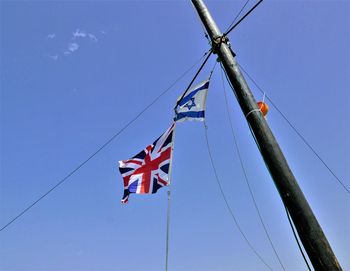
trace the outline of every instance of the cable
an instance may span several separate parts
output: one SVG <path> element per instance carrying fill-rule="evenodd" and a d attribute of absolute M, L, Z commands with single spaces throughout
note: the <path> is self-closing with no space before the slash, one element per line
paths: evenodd
<path fill-rule="evenodd" d="M 235 133 L 233 128 L 232 121 L 229 111 L 228 99 L 227 98 L 224 80 L 223 70 L 221 70 L 221 75 L 223 87 L 224 96 L 225 98 L 226 109 L 229 125 L 230 123 L 231 132 L 233 139 L 234 143 L 243 173 L 244 177 L 246 183 L 256 210 L 261 223 L 266 235 L 269 242 L 283 270 L 285 270 L 285 268 L 277 252 L 263 220 L 259 209 L 252 190 L 243 161 L 241 156 L 240 151 Z"/>
<path fill-rule="evenodd" d="M 327 164 L 305 138 L 298 130 L 288 119 L 286 116 L 277 106 L 267 94 L 266 97 L 272 105 L 289 125 L 304 143 L 313 153 L 319 160 L 328 170 L 338 182 L 346 191 L 346 192 L 350 194 L 350 188 L 347 187 L 344 183 L 335 173 Z M 238 64 L 239 66 L 242 70 L 258 89 L 263 93 L 266 93 L 262 89 L 257 83 L 249 74 L 240 64 Z"/>
<path fill-rule="evenodd" d="M 204 66 L 208 60 L 212 53 L 212 52 L 211 48 L 208 52 L 209 52 L 206 58 L 202 64 L 193 78 L 182 95 L 177 101 L 176 106 L 175 104 L 174 110 L 175 110 L 177 106 L 178 106 L 180 101 L 182 100 L 186 93 L 189 89 L 197 77 Z"/>
<path fill-rule="evenodd" d="M 231 29 L 230 28 L 234 23 L 242 12 L 246 6 L 249 2 L 251 0 L 247 0 L 236 16 L 233 20 L 232 22 L 227 29 Z M 228 30 L 226 30 L 225 32 L 226 34 Z"/>
<path fill-rule="evenodd" d="M 294 229 L 293 223 L 292 223 L 289 212 L 286 206 L 285 208 L 288 220 L 292 230 L 293 234 L 298 246 L 304 260 L 307 266 L 309 271 L 311 271 L 311 269 L 306 258 L 304 253 L 303 252 L 302 248 L 299 242 L 298 238 Z"/>
<path fill-rule="evenodd" d="M 273 270 L 264 260 L 253 246 L 249 241 L 248 239 L 241 228 L 235 216 L 234 215 L 232 210 L 223 191 L 223 189 L 214 164 L 210 146 L 209 143 L 207 132 L 207 127 L 205 121 L 204 123 L 204 127 L 206 143 L 209 156 L 214 175 L 220 191 L 222 197 L 231 216 L 237 228 L 250 248 L 254 253 L 260 260 L 269 270 Z"/>
<path fill-rule="evenodd" d="M 200 18 L 199 13 L 197 12 L 195 7 L 192 1 L 190 1 L 192 5 L 192 7 L 195 12 L 196 15 L 197 13 L 197 17 L 200 23 L 200 24 L 202 27 L 204 35 L 210 45 L 211 42 L 209 36 L 205 27 L 201 19 Z"/>
<path fill-rule="evenodd" d="M 1 228 L 0 231 L 1 232 L 27 212 L 39 202 L 67 180 L 70 177 L 88 162 L 109 144 L 125 130 L 134 122 L 146 111 L 155 103 L 166 93 L 179 81 L 190 71 L 210 52 L 208 51 L 198 60 L 189 68 L 183 73 L 166 89 L 142 110 L 132 119 L 127 123 L 116 133 L 109 139 L 103 144 L 92 154 L 85 160 L 82 162 L 55 185 L 26 208 Z"/>
<path fill-rule="evenodd" d="M 243 21 L 255 8 L 263 2 L 263 0 L 261 0 L 251 8 L 239 21 L 232 26 L 229 30 L 225 32 L 223 36 L 224 36 L 228 35 L 231 31 Z"/>

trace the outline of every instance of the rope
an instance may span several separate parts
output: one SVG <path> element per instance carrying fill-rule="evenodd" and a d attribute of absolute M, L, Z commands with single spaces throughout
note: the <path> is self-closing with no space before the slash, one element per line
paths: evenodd
<path fill-rule="evenodd" d="M 38 203 L 67 180 L 75 173 L 87 163 L 108 145 L 124 131 L 133 123 L 145 112 L 154 104 L 188 73 L 209 53 L 207 52 L 199 59 L 184 72 L 167 88 L 162 92 L 150 103 L 142 110 L 132 119 L 128 122 L 117 132 L 85 160 L 82 162 L 74 169 L 70 172 L 64 177 L 55 185 L 31 204 L 22 211 L 1 228 L 0 231 L 1 232 L 27 212 Z"/>
<path fill-rule="evenodd" d="M 241 19 L 230 28 L 229 29 L 229 30 L 224 33 L 224 36 L 228 35 L 231 31 L 243 21 L 255 8 L 263 2 L 263 0 L 261 0 L 253 6 Z"/>
<path fill-rule="evenodd" d="M 210 72 L 210 74 L 208 78 L 208 80 L 210 80 L 216 67 L 217 63 L 217 62 L 216 60 Z"/>
<path fill-rule="evenodd" d="M 291 220 L 289 212 L 286 206 L 285 208 L 288 220 L 292 230 L 293 234 L 298 246 L 304 260 L 307 266 L 309 271 L 311 271 L 311 269 L 306 258 L 299 241 L 295 231 L 294 228 L 293 224 Z"/>
<path fill-rule="evenodd" d="M 327 169 L 333 176 L 343 188 L 346 192 L 350 194 L 350 188 L 347 187 L 344 183 L 327 164 L 323 159 L 305 138 L 291 122 L 286 116 L 277 106 L 268 95 L 266 95 L 264 91 L 242 66 L 238 64 L 241 69 L 259 90 L 261 92 L 265 94 L 265 96 L 282 117 L 294 131 L 304 143 L 312 152 L 318 159 Z"/>
<path fill-rule="evenodd" d="M 209 156 L 214 175 L 220 191 L 222 197 L 228 210 L 230 215 L 234 222 L 237 228 L 249 247 L 253 252 L 259 259 L 269 270 L 273 270 L 264 260 L 250 242 L 244 233 L 237 220 L 231 208 L 223 191 L 223 189 L 216 169 L 215 166 L 212 155 L 207 133 L 207 127 L 205 121 L 204 123 L 204 127 L 206 143 Z"/>
<path fill-rule="evenodd" d="M 308 266 L 308 264 L 306 260 L 305 256 L 302 251 L 298 240 L 296 236 L 296 232 L 295 234 L 294 229 L 292 226 L 291 221 L 290 223 L 291 227 L 295 238 L 300 250 L 305 261 L 307 266 Z M 253 135 L 253 139 L 254 139 L 259 150 L 261 151 L 258 143 L 254 133 L 248 121 L 248 126 L 252 135 Z M 232 89 L 234 89 L 229 80 L 227 77 L 226 71 L 225 74 L 226 78 L 230 85 Z M 283 204 L 286 210 L 287 210 L 287 207 L 285 205 L 283 200 L 282 199 L 282 204 Z M 288 219 L 290 219 L 290 218 L 288 215 Z M 250 76 L 247 73 L 248 77 Z M 269 99 L 267 95 L 266 97 Z M 244 72 L 243 68 L 242 69 Z M 287 214 L 289 215 L 289 213 Z"/>
<path fill-rule="evenodd" d="M 247 120 L 248 118 L 248 117 L 251 113 L 256 112 L 261 112 L 261 109 L 254 109 L 250 111 L 246 114 L 245 118 L 246 117 Z"/>
<path fill-rule="evenodd" d="M 246 6 L 249 2 L 251 0 L 247 0 L 238 13 L 232 22 L 229 26 L 228 29 L 230 29 L 230 28 L 234 23 L 242 12 Z M 227 29 L 226 32 L 228 31 Z"/>
<path fill-rule="evenodd" d="M 284 205 L 284 201 L 282 199 L 282 203 L 285 208 L 287 211 L 287 216 L 292 230 L 293 234 L 298 246 L 301 253 L 307 266 L 309 267 L 308 263 L 302 250 L 300 244 L 293 227 L 291 222 L 290 219 L 289 213 L 285 204 Z M 250 125 L 248 125 L 249 129 L 250 129 L 251 133 L 252 134 L 257 146 L 259 146 L 258 147 L 260 151 L 260 146 L 258 144 L 257 140 L 253 131 Z M 264 160 L 265 164 L 267 163 Z M 268 169 L 267 165 L 266 166 Z"/>
<path fill-rule="evenodd" d="M 250 184 L 244 164 L 241 156 L 240 151 L 235 133 L 234 132 L 232 121 L 229 111 L 228 98 L 227 100 L 226 90 L 224 82 L 224 77 L 222 69 L 221 71 L 221 75 L 223 87 L 224 96 L 225 98 L 226 109 L 229 125 L 230 123 L 231 132 L 233 139 L 238 158 L 239 158 L 240 163 L 244 177 L 246 183 L 259 218 L 267 238 L 283 270 L 285 270 L 285 268 L 277 252 L 263 220 L 255 198 Z"/>

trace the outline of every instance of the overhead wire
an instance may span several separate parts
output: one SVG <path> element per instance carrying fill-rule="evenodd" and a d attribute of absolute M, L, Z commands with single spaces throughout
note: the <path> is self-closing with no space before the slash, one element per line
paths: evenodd
<path fill-rule="evenodd" d="M 174 86 L 186 75 L 206 56 L 211 54 L 211 51 L 207 51 L 193 64 L 187 69 L 168 87 L 164 90 L 145 107 L 133 118 L 129 121 L 117 132 L 104 143 L 94 152 L 86 159 L 82 162 L 52 187 L 46 192 L 42 195 L 36 200 L 18 214 L 6 224 L 0 228 L 0 232 L 4 230 L 13 223 L 26 213 L 37 204 L 57 188 L 65 182 L 75 173 L 106 147 L 108 145 L 122 133 L 144 113 L 164 95 Z M 204 68 L 202 64 L 200 69 Z M 208 58 L 204 61 L 206 62 Z M 196 76 L 199 74 L 197 72 Z"/>
<path fill-rule="evenodd" d="M 261 93 L 265 93 L 266 98 L 268 99 L 271 104 L 277 111 L 288 124 L 304 143 L 318 159 L 325 167 L 329 172 L 338 182 L 349 195 L 350 193 L 350 188 L 347 187 L 341 179 L 341 178 L 337 176 L 333 170 L 330 167 L 306 139 L 292 123 L 287 117 L 278 107 L 273 101 L 259 85 L 246 70 L 242 65 L 238 64 L 241 69 L 247 76 L 258 89 Z"/>
<path fill-rule="evenodd" d="M 251 187 L 245 167 L 243 161 L 240 151 L 240 150 L 234 130 L 231 117 L 230 115 L 228 102 L 225 85 L 224 81 L 224 77 L 223 72 L 224 74 L 223 67 L 222 66 L 221 72 L 221 76 L 222 82 L 225 101 L 226 107 L 227 116 L 231 131 L 232 136 L 237 154 L 244 177 L 246 183 L 255 208 L 259 218 L 261 224 L 264 230 L 266 236 L 272 248 L 277 259 L 283 270 L 285 270 L 285 268 L 276 249 L 268 232 L 266 226 L 264 222 L 257 203 Z"/>

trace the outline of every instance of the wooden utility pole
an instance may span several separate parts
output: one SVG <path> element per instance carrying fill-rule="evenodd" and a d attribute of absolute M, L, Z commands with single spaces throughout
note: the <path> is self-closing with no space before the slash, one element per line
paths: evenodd
<path fill-rule="evenodd" d="M 262 156 L 278 190 L 285 206 L 288 210 L 305 249 L 315 270 L 321 270 L 330 271 L 342 269 L 327 240 L 321 228 L 294 176 L 273 134 L 261 113 L 253 96 L 239 68 L 229 44 L 227 37 L 223 36 L 208 10 L 206 6 L 202 0 L 191 0 L 198 13 L 201 20 L 204 25 L 213 45 L 213 52 L 218 55 L 221 62 L 234 89 L 233 90 L 252 132 Z"/>

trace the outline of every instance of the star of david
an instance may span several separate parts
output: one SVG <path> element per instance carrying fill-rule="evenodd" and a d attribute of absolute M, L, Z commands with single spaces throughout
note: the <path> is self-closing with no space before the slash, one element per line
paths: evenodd
<path fill-rule="evenodd" d="M 195 101 L 194 102 L 195 98 L 191 98 L 187 103 L 187 104 L 183 106 L 188 108 L 188 110 L 191 110 L 192 107 L 196 106 Z"/>

